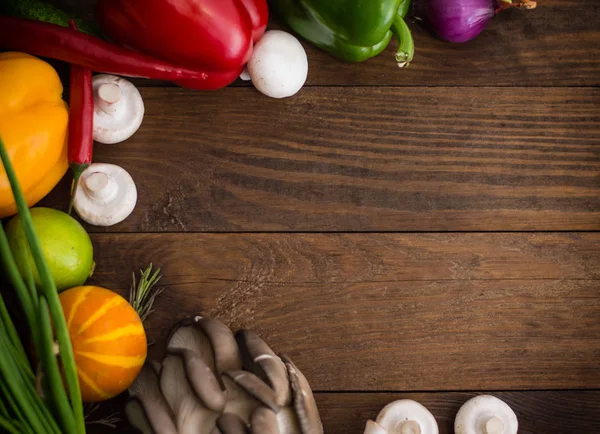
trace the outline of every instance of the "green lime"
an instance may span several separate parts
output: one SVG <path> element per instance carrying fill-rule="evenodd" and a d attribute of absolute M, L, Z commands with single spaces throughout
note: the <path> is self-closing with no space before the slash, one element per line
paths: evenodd
<path fill-rule="evenodd" d="M 60 211 L 48 208 L 31 208 L 31 214 L 36 233 L 40 241 L 43 252 L 58 291 L 64 290 L 84 284 L 93 271 L 93 247 L 89 236 L 83 227 L 73 218 L 67 214 Z M 16 216 L 8 223 L 6 230 L 9 243 L 21 274 L 26 280 L 28 274 L 27 270 L 31 268 L 36 285 L 40 285 L 39 276 L 24 233 L 20 217 Z"/>

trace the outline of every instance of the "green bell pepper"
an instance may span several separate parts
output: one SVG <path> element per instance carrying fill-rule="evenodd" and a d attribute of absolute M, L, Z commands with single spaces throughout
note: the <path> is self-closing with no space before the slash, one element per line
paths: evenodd
<path fill-rule="evenodd" d="M 271 6 L 295 32 L 318 47 L 344 60 L 355 62 L 364 61 L 379 54 L 386 48 L 393 37 L 397 38 L 399 46 L 396 55 L 396 61 L 400 67 L 408 65 L 414 56 L 414 45 L 411 33 L 404 19 L 410 7 L 410 0 L 270 0 Z"/>
<path fill-rule="evenodd" d="M 12 16 L 51 23 L 65 27 L 69 27 L 69 20 L 74 19 L 79 31 L 102 38 L 102 33 L 99 27 L 95 23 L 75 17 L 50 3 L 44 0 L 0 0 L 0 15 Z"/>

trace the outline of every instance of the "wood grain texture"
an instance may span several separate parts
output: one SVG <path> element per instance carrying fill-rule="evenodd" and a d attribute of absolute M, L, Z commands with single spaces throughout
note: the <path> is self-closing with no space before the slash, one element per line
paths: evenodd
<path fill-rule="evenodd" d="M 537 9 L 530 11 L 510 11 L 502 13 L 490 22 L 486 30 L 477 38 L 469 43 L 454 45 L 439 40 L 414 20 L 409 21 L 415 41 L 416 53 L 413 63 L 404 70 L 399 70 L 394 60 L 395 42 L 381 55 L 364 63 L 355 64 L 338 61 L 304 41 L 310 64 L 308 85 L 364 85 L 435 86 L 446 85 L 469 86 L 596 86 L 600 84 L 600 46 L 597 42 L 600 38 L 600 3 L 596 0 L 541 0 Z M 54 3 L 65 6 L 69 10 L 92 19 L 96 0 L 55 0 Z M 270 28 L 283 28 L 275 17 Z"/>
<path fill-rule="evenodd" d="M 600 391 L 567 391 L 553 392 L 492 392 L 491 394 L 507 402 L 516 413 L 519 423 L 519 434 L 590 434 L 600 432 Z M 356 394 L 333 393 L 316 395 L 326 434 L 362 434 L 367 420 L 374 419 L 382 408 L 388 403 L 398 399 L 413 399 L 423 404 L 430 410 L 437 420 L 441 434 L 453 434 L 454 419 L 461 405 L 477 394 L 471 393 L 400 393 Z"/>
<path fill-rule="evenodd" d="M 212 94 L 167 88 L 143 88 L 147 114 L 142 130 L 125 144 L 96 147 L 95 162 L 113 162 L 126 168 L 138 183 L 139 203 L 132 217 L 110 229 L 91 228 L 94 243 L 97 267 L 91 282 L 127 293 L 131 270 L 153 264 L 163 267 L 165 292 L 148 324 L 152 358 L 159 358 L 168 329 L 179 319 L 200 313 L 218 317 L 234 328 L 252 328 L 278 351 L 289 354 L 307 376 L 315 391 L 327 434 L 361 434 L 365 423 L 392 399 L 411 398 L 424 403 L 438 419 L 441 434 L 450 434 L 458 407 L 479 391 L 489 390 L 512 406 L 520 419 L 520 434 L 590 434 L 600 432 L 600 391 L 544 389 L 600 389 L 600 233 L 295 234 L 291 233 L 225 234 L 184 232 L 319 231 L 600 231 L 600 89 L 600 2 L 593 0 L 542 0 L 535 11 L 512 11 L 499 15 L 475 41 L 456 46 L 439 41 L 415 21 L 410 22 L 418 51 L 410 68 L 399 71 L 393 61 L 394 44 L 380 56 L 363 64 L 342 63 L 304 42 L 311 63 L 307 87 L 294 99 L 273 102 L 240 83 Z M 91 19 L 96 0 L 52 0 Z M 69 180 L 68 176 L 42 204 L 65 209 Z M 165 86 L 160 82 L 135 80 L 139 86 Z M 284 28 L 274 17 L 271 28 Z"/>
<path fill-rule="evenodd" d="M 516 413 L 519 423 L 519 434 L 591 434 L 600 432 L 600 391 L 520 391 L 518 392 L 488 392 L 508 403 Z M 413 399 L 425 405 L 432 413 L 438 423 L 440 434 L 453 434 L 454 419 L 461 405 L 479 393 L 469 392 L 415 393 L 387 393 L 316 393 L 316 398 L 326 434 L 362 434 L 367 420 L 374 419 L 382 408 L 390 402 L 400 399 Z M 105 406 L 108 412 L 121 411 L 123 400 L 118 398 Z M 123 434 L 131 434 L 135 432 L 124 420 L 117 428 L 116 432 Z M 88 434 L 102 434 L 115 432 L 106 428 L 91 425 Z"/>
<path fill-rule="evenodd" d="M 97 145 L 93 161 L 119 164 L 131 173 L 137 182 L 139 201 L 136 210 L 126 221 L 107 230 L 125 232 L 188 231 L 429 231 L 600 230 L 600 89 L 512 89 L 442 88 L 420 89 L 384 88 L 312 88 L 287 101 L 272 101 L 249 89 L 228 89 L 220 93 L 195 93 L 173 88 L 147 88 L 142 91 L 148 110 L 141 130 L 128 141 L 116 146 Z M 43 204 L 65 209 L 70 177 Z"/>
<path fill-rule="evenodd" d="M 289 354 L 311 381 L 314 388 L 321 391 L 432 390 L 491 390 L 600 388 L 600 372 L 596 366 L 600 351 L 600 270 L 600 234 L 527 235 L 515 234 L 360 235 L 252 234 L 225 235 L 213 234 L 98 234 L 93 237 L 98 267 L 91 281 L 116 289 L 125 289 L 129 285 L 131 269 L 144 267 L 150 262 L 163 268 L 165 290 L 148 325 L 149 338 L 155 341 L 153 357 L 160 356 L 168 330 L 179 319 L 198 314 L 218 317 L 234 328 L 254 329 L 280 352 Z"/>
<path fill-rule="evenodd" d="M 600 432 L 600 391 L 530 391 L 528 392 L 488 392 L 508 403 L 516 413 L 519 423 L 519 434 L 591 434 Z M 390 402 L 400 399 L 413 399 L 423 404 L 432 412 L 438 423 L 440 434 L 453 434 L 454 419 L 461 405 L 479 393 L 467 392 L 445 392 L 440 393 L 317 393 L 316 398 L 326 434 L 362 434 L 367 420 L 374 419 L 382 408 Z M 95 434 L 115 432 L 106 428 L 91 426 L 87 433 Z M 117 429 L 117 433 L 128 434 L 135 432 L 124 422 Z M 114 404 L 114 411 L 120 411 L 123 403 L 118 399 L 109 404 Z"/>

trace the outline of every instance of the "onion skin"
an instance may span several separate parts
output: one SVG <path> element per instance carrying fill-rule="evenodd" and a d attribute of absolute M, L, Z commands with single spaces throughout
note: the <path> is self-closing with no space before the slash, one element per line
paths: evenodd
<path fill-rule="evenodd" d="M 495 0 L 413 0 L 414 16 L 421 20 L 442 39 L 454 43 L 462 43 L 473 39 L 481 33 L 491 18 L 494 17 L 497 5 Z"/>
<path fill-rule="evenodd" d="M 414 17 L 424 22 L 442 39 L 454 43 L 462 43 L 473 39 L 481 33 L 490 19 L 503 10 L 513 8 L 535 9 L 537 2 L 533 0 L 413 0 Z"/>

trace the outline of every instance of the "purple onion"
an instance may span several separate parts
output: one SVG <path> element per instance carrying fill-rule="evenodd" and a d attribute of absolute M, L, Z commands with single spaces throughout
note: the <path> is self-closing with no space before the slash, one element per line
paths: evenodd
<path fill-rule="evenodd" d="M 510 7 L 525 7 L 530 9 L 535 7 L 535 2 L 530 0 L 417 0 L 413 0 L 414 16 L 428 25 L 439 37 L 449 42 L 458 43 L 469 41 L 481 33 L 490 19 L 494 17 L 497 12 Z"/>

